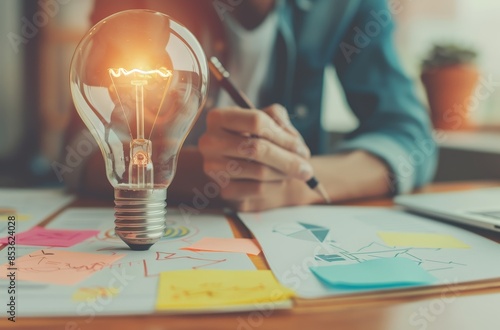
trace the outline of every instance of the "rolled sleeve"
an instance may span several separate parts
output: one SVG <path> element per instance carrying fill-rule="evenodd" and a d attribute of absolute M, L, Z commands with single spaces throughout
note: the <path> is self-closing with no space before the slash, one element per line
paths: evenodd
<path fill-rule="evenodd" d="M 393 41 L 394 22 L 391 18 L 384 26 L 380 26 L 380 33 L 369 38 L 367 44 L 350 57 L 346 57 L 342 52 L 338 52 L 334 62 L 340 81 L 344 89 L 347 101 L 360 123 L 359 127 L 347 137 L 346 141 L 340 145 L 338 151 L 355 150 L 364 150 L 376 156 L 386 163 L 391 172 L 390 177 L 392 193 L 405 193 L 430 181 L 435 171 L 437 155 L 437 149 L 433 138 L 428 114 L 424 106 L 417 98 L 412 80 L 405 73 L 397 56 Z M 361 27 L 367 26 L 368 22 L 374 22 L 373 12 L 389 14 L 386 1 L 376 0 L 368 2 L 362 2 L 355 18 L 343 39 L 344 44 L 355 45 Z"/>

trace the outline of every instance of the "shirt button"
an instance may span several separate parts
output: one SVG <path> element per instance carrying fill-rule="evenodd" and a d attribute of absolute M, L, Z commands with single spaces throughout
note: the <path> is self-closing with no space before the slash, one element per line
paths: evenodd
<path fill-rule="evenodd" d="M 300 104 L 296 106 L 294 110 L 294 116 L 298 119 L 303 119 L 307 117 L 309 113 L 309 112 L 308 108 L 304 105 L 302 104 Z"/>

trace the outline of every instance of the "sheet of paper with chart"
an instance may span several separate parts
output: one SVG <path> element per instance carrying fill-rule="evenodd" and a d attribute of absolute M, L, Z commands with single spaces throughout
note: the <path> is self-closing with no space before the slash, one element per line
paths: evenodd
<path fill-rule="evenodd" d="M 166 271 L 191 269 L 252 270 L 256 268 L 246 254 L 240 253 L 208 252 L 182 250 L 204 237 L 215 237 L 226 238 L 233 237 L 232 231 L 225 217 L 220 215 L 193 215 L 187 219 L 169 210 L 167 214 L 167 229 L 163 238 L 148 251 L 131 251 L 114 233 L 114 210 L 110 208 L 71 208 L 64 211 L 46 227 L 50 229 L 98 230 L 98 234 L 81 243 L 68 248 L 17 246 L 18 267 L 26 266 L 25 272 L 44 274 L 39 276 L 28 275 L 29 281 L 18 280 L 17 285 L 18 303 L 18 314 L 22 316 L 65 316 L 74 316 L 140 314 L 147 314 L 155 311 L 159 274 Z M 6 292 L 7 279 L 0 279 L 0 290 Z M 0 260 L 7 260 L 5 249 L 0 252 Z M 82 271 L 86 273 L 75 281 L 74 276 Z"/>
<path fill-rule="evenodd" d="M 500 278 L 500 264 L 498 260 L 500 245 L 480 236 L 454 226 L 395 210 L 376 208 L 310 206 L 279 209 L 258 213 L 243 213 L 237 214 L 257 239 L 274 274 L 283 285 L 296 291 L 297 295 L 304 298 L 315 298 L 398 288 L 405 286 L 437 285 Z M 410 267 L 419 267 L 410 271 Z"/>
<path fill-rule="evenodd" d="M 24 231 L 35 226 L 74 200 L 74 196 L 64 194 L 63 189 L 0 189 L 0 237 L 7 235 L 7 221 L 9 216 L 16 216 L 16 232 Z"/>

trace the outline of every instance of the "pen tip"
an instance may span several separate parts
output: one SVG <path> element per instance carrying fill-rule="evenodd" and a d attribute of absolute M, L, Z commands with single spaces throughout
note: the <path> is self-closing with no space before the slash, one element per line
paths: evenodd
<path fill-rule="evenodd" d="M 323 199 L 327 204 L 331 204 L 331 202 L 332 202 L 325 189 L 321 183 L 320 183 L 313 189 L 315 190 L 321 195 Z"/>

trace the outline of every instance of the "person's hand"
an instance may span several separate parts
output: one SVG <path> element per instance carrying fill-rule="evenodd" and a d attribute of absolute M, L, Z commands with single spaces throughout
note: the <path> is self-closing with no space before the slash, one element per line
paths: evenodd
<path fill-rule="evenodd" d="M 263 110 L 234 108 L 214 109 L 207 114 L 207 130 L 200 138 L 198 146 L 203 158 L 203 164 L 204 172 L 211 177 L 219 184 L 222 198 L 235 208 L 242 211 L 253 211 L 288 205 L 307 204 L 311 202 L 304 195 L 310 192 L 305 182 L 313 176 L 313 170 L 309 162 L 310 152 L 299 134 L 289 121 L 286 110 L 281 105 L 273 105 Z"/>

